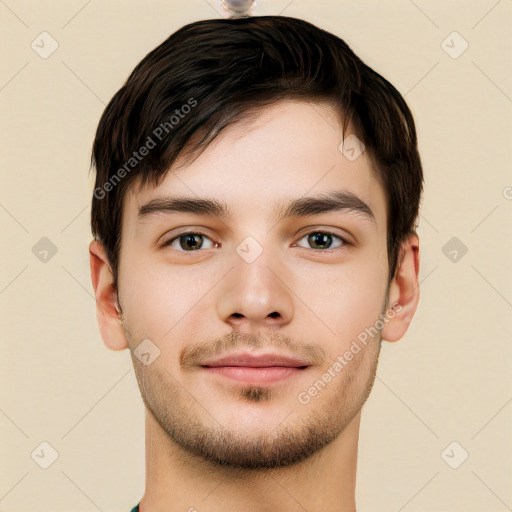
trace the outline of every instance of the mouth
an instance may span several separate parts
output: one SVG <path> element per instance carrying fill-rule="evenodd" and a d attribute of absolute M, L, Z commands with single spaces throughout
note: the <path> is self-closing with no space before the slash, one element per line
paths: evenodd
<path fill-rule="evenodd" d="M 200 365 L 207 373 L 241 382 L 257 384 L 268 384 L 284 380 L 299 374 L 310 366 L 306 361 L 292 357 L 276 354 L 265 354 L 257 355 L 246 353 L 241 354 L 229 355 Z"/>

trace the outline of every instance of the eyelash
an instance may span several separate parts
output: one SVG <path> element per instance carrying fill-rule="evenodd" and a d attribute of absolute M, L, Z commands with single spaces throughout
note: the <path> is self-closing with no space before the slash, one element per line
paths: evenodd
<path fill-rule="evenodd" d="M 316 252 L 332 252 L 337 249 L 341 249 L 345 246 L 352 245 L 345 238 L 330 231 L 322 230 L 312 230 L 301 237 L 299 241 L 313 234 L 317 233 L 331 236 L 338 239 L 342 242 L 341 246 L 333 248 L 323 249 L 318 249 L 310 248 Z M 215 244 L 218 242 L 214 242 L 208 235 L 199 231 L 189 231 L 181 234 L 169 240 L 162 244 L 162 248 L 170 246 L 175 241 L 179 239 L 188 235 L 199 235 L 209 239 Z M 177 252 L 188 253 L 198 252 L 200 250 L 192 250 L 188 251 L 175 249 Z"/>

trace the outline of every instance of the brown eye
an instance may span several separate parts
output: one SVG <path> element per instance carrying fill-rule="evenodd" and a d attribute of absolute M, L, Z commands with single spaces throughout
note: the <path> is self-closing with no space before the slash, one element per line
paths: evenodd
<path fill-rule="evenodd" d="M 192 252 L 196 251 L 200 249 L 205 249 L 214 247 L 213 241 L 208 237 L 200 233 L 188 232 L 190 233 L 185 233 L 175 238 L 170 240 L 163 245 L 165 246 L 169 246 L 178 251 L 183 252 Z"/>
<path fill-rule="evenodd" d="M 308 248 L 319 249 L 331 249 L 340 247 L 346 244 L 345 240 L 339 236 L 332 233 L 321 231 L 316 231 L 308 234 L 301 238 L 301 241 L 305 239 L 307 240 Z M 298 244 L 299 246 L 304 247 L 303 245 Z"/>

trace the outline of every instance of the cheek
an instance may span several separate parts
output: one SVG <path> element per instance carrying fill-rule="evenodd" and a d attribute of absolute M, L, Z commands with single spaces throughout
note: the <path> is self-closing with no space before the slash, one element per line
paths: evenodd
<path fill-rule="evenodd" d="M 303 302 L 296 300 L 296 313 L 302 310 L 307 316 L 312 318 L 312 324 L 308 327 L 311 336 L 314 332 L 325 333 L 325 339 L 332 339 L 329 349 L 332 355 L 340 355 L 360 333 L 374 324 L 378 319 L 384 305 L 387 280 L 387 259 L 381 258 L 377 259 L 374 255 L 366 258 L 363 256 L 345 265 L 318 265 L 308 264 L 295 273 L 296 292 Z M 299 324 L 303 324 L 300 318 L 296 318 Z"/>
<path fill-rule="evenodd" d="M 139 333 L 140 336 L 152 338 L 163 347 L 189 322 L 191 318 L 196 318 L 208 301 L 208 292 L 212 289 L 220 274 L 199 265 L 171 265 L 156 262 L 148 258 L 139 257 L 133 252 L 133 256 L 127 256 L 124 262 L 129 272 L 124 273 L 121 278 L 120 297 L 124 315 L 129 321 L 134 333 Z M 196 323 L 194 328 L 200 327 Z"/>

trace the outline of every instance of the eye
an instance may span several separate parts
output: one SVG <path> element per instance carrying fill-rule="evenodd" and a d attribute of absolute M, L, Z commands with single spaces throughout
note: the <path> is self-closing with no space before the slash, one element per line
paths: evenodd
<path fill-rule="evenodd" d="M 304 245 L 300 245 L 300 241 L 306 239 L 306 243 L 310 244 L 310 247 L 305 248 L 322 249 L 332 249 L 340 247 L 344 245 L 348 245 L 348 243 L 341 237 L 332 233 L 323 231 L 315 231 L 308 234 L 301 238 L 297 244 L 301 247 L 305 247 Z M 333 245 L 333 239 L 337 239 L 334 241 L 336 245 Z"/>
<path fill-rule="evenodd" d="M 199 249 L 207 249 L 219 246 L 212 239 L 201 233 L 191 232 L 186 232 L 164 243 L 162 247 L 169 246 L 175 250 L 182 252 L 193 252 Z"/>

